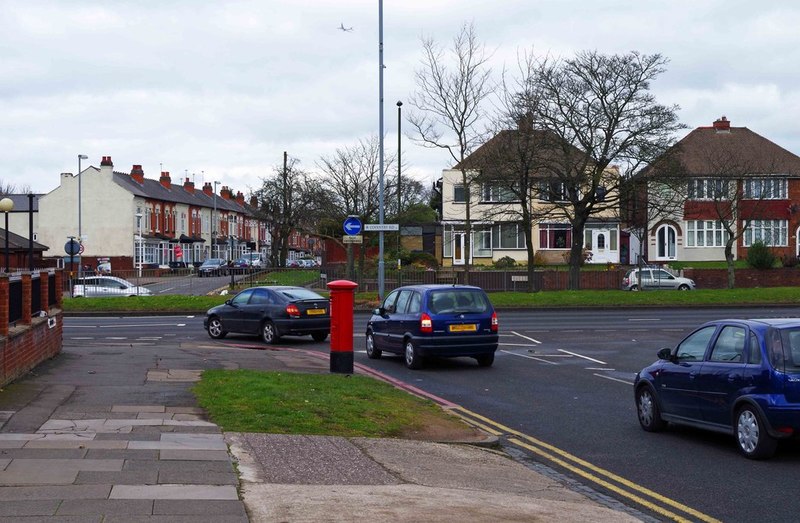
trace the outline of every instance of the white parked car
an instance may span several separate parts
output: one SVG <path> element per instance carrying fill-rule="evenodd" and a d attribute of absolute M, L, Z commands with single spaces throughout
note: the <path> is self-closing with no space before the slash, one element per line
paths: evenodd
<path fill-rule="evenodd" d="M 138 286 L 121 278 L 113 276 L 93 276 L 77 279 L 73 289 L 73 297 L 100 297 L 123 296 L 148 296 L 153 295 L 151 291 L 144 287 Z"/>

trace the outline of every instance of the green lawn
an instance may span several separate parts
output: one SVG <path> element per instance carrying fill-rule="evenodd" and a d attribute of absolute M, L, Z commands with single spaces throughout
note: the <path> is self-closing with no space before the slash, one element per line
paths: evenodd
<path fill-rule="evenodd" d="M 627 307 L 650 306 L 710 306 L 776 304 L 800 304 L 800 293 L 796 287 L 777 287 L 773 288 L 748 288 L 727 290 L 661 291 L 628 292 L 619 290 L 551 291 L 534 293 L 518 292 L 501 292 L 489 293 L 492 302 L 497 308 L 514 307 L 532 308 L 543 307 Z M 64 310 L 68 312 L 117 312 L 128 311 L 183 312 L 203 313 L 209 308 L 222 303 L 231 296 L 197 296 L 163 295 L 144 297 L 75 298 L 64 298 Z M 378 298 L 375 292 L 355 293 L 356 309 L 368 310 L 377 306 Z M 320 294 L 327 296 L 327 291 Z"/>
<path fill-rule="evenodd" d="M 266 372 L 247 370 L 209 370 L 203 372 L 201 381 L 193 388 L 200 405 L 208 411 L 213 422 L 221 426 L 224 431 L 243 432 L 263 432 L 280 434 L 329 435 L 349 437 L 399 437 L 422 429 L 427 422 L 462 424 L 460 420 L 445 412 L 434 403 L 409 394 L 383 382 L 365 376 L 351 375 Z"/>

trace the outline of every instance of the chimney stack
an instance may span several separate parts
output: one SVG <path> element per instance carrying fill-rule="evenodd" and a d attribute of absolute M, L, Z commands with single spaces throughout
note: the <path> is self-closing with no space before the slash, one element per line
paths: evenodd
<path fill-rule="evenodd" d="M 244 196 L 242 192 L 240 191 L 238 191 L 236 195 L 236 201 L 239 205 L 244 206 Z"/>
<path fill-rule="evenodd" d="M 130 173 L 131 178 L 141 185 L 143 185 L 144 181 L 144 173 L 141 165 L 134 164 Z M 108 157 L 110 163 L 110 156 L 109 158 Z"/>
<path fill-rule="evenodd" d="M 209 182 L 205 182 L 202 190 L 204 194 L 205 194 L 210 197 L 212 197 L 214 193 L 213 192 L 213 188 L 211 183 Z"/>
<path fill-rule="evenodd" d="M 163 186 L 167 189 L 171 189 L 171 179 L 169 173 L 170 172 L 166 172 L 162 171 L 161 173 L 160 180 L 159 180 L 162 186 Z"/>
<path fill-rule="evenodd" d="M 231 189 L 227 186 L 223 186 L 220 192 L 220 195 L 223 199 L 227 200 L 231 200 L 232 198 L 232 193 Z"/>
<path fill-rule="evenodd" d="M 108 166 L 113 167 L 113 163 L 110 156 L 103 156 L 102 159 L 100 166 Z"/>
<path fill-rule="evenodd" d="M 258 200 L 256 196 L 254 195 L 253 194 L 250 198 L 250 206 L 254 208 L 258 208 Z"/>
<path fill-rule="evenodd" d="M 730 122 L 724 115 L 719 119 L 713 122 L 713 126 L 716 132 L 720 133 L 721 132 L 730 132 Z"/>
<path fill-rule="evenodd" d="M 194 182 L 192 182 L 189 177 L 185 178 L 185 181 L 183 186 L 185 190 L 191 194 L 194 194 Z"/>

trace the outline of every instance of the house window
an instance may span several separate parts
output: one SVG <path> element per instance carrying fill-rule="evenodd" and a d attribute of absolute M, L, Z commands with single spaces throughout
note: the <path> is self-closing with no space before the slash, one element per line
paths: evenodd
<path fill-rule="evenodd" d="M 492 232 L 490 228 L 477 228 L 473 233 L 473 240 L 472 245 L 473 253 L 473 257 L 491 257 L 492 253 Z"/>
<path fill-rule="evenodd" d="M 788 245 L 787 238 L 788 225 L 787 220 L 753 220 L 746 229 L 744 235 L 744 244 L 747 248 L 757 241 L 760 241 L 767 246 L 776 247 L 784 247 Z"/>
<path fill-rule="evenodd" d="M 512 187 L 504 186 L 496 182 L 482 184 L 481 191 L 481 202 L 509 202 L 518 200 L 514 190 L 517 184 Z"/>
<path fill-rule="evenodd" d="M 729 234 L 724 228 L 721 221 L 701 220 L 693 220 L 687 222 L 686 232 L 687 230 L 686 243 L 686 247 L 723 247 L 729 239 Z"/>
<path fill-rule="evenodd" d="M 491 233 L 492 245 L 493 249 L 522 249 L 526 248 L 525 238 L 523 229 L 519 224 L 511 223 L 493 225 Z"/>
<path fill-rule="evenodd" d="M 568 249 L 571 245 L 571 226 L 567 224 L 542 224 L 540 227 L 540 249 Z"/>
<path fill-rule="evenodd" d="M 787 199 L 787 179 L 783 178 L 754 178 L 745 180 L 744 185 L 744 198 L 749 199 Z"/>
<path fill-rule="evenodd" d="M 180 228 L 180 232 L 183 234 L 187 233 L 186 232 L 186 213 L 182 211 L 181 215 Z"/>
<path fill-rule="evenodd" d="M 564 182 L 556 181 L 542 181 L 539 186 L 539 199 L 542 201 L 548 201 L 555 202 L 568 200 L 568 193 L 566 185 Z"/>
<path fill-rule="evenodd" d="M 688 183 L 688 199 L 727 199 L 729 192 L 729 181 L 720 179 L 690 179 Z"/>
<path fill-rule="evenodd" d="M 452 229 L 446 229 L 443 234 L 443 257 L 446 258 L 452 257 L 453 239 L 453 233 Z"/>
<path fill-rule="evenodd" d="M 455 184 L 453 187 L 453 203 L 466 203 L 466 190 L 464 184 Z"/>

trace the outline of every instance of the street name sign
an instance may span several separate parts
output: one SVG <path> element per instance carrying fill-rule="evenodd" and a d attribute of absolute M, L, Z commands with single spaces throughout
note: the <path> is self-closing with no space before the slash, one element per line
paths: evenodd
<path fill-rule="evenodd" d="M 389 224 L 383 223 L 385 224 L 364 224 L 364 231 L 368 232 L 375 231 L 399 231 L 399 224 Z"/>

